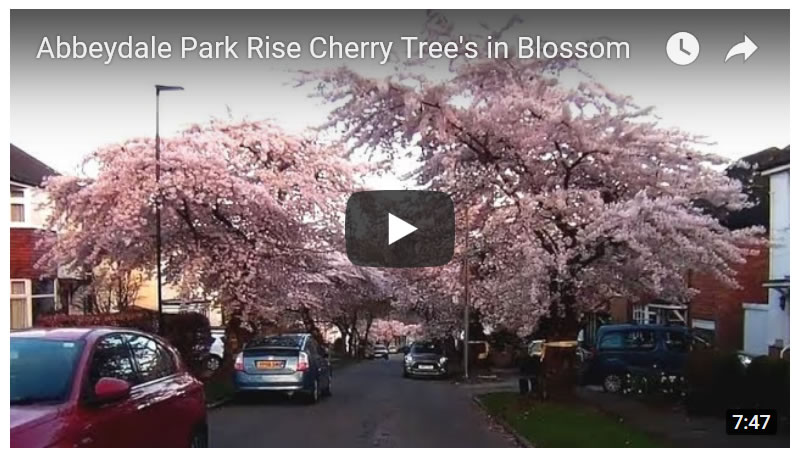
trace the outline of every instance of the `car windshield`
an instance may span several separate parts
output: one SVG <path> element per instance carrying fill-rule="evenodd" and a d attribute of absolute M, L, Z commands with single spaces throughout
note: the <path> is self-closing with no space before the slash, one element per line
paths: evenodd
<path fill-rule="evenodd" d="M 419 354 L 442 354 L 442 349 L 438 344 L 430 343 L 417 343 L 412 346 L 412 353 Z"/>
<path fill-rule="evenodd" d="M 85 343 L 81 341 L 64 341 L 28 338 L 16 338 L 12 337 L 10 343 L 10 405 L 25 405 L 39 403 L 59 403 L 64 401 L 69 393 L 77 361 Z"/>
<path fill-rule="evenodd" d="M 252 347 L 288 347 L 292 348 L 299 347 L 302 341 L 302 336 L 294 335 L 282 335 L 280 336 L 272 336 L 256 339 L 247 346 Z"/>

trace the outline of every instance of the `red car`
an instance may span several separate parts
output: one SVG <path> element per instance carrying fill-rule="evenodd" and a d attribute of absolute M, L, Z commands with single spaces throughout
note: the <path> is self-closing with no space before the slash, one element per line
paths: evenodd
<path fill-rule="evenodd" d="M 33 329 L 10 333 L 10 442 L 12 447 L 154 447 L 207 446 L 208 435 L 203 385 L 188 373 L 177 351 L 159 337 L 134 330 L 119 328 L 76 328 L 72 329 Z"/>

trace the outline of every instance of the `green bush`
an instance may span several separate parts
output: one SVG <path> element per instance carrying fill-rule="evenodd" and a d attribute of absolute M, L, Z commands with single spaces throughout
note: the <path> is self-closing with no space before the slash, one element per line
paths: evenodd
<path fill-rule="evenodd" d="M 742 407 L 744 400 L 743 396 L 745 387 L 745 370 L 736 353 L 707 350 L 700 350 L 689 353 L 686 363 L 686 380 L 688 384 L 686 402 L 688 412 L 694 414 L 708 414 L 712 415 L 723 413 L 727 408 Z"/>
<path fill-rule="evenodd" d="M 746 371 L 746 392 L 748 396 L 745 406 L 751 408 L 770 408 L 777 409 L 780 416 L 789 416 L 789 361 L 764 357 L 754 358 Z"/>
<path fill-rule="evenodd" d="M 202 367 L 203 356 L 207 353 L 212 342 L 209 321 L 204 315 L 192 312 L 173 314 L 164 314 L 164 326 L 162 336 L 172 344 L 181 354 L 188 367 L 194 375 L 202 374 Z M 117 327 L 135 329 L 148 333 L 157 334 L 158 322 L 158 316 L 157 312 L 145 309 L 132 309 L 117 313 L 73 315 L 67 314 L 51 314 L 40 316 L 36 321 L 36 327 Z"/>
<path fill-rule="evenodd" d="M 170 342 L 181 354 L 192 373 L 201 377 L 204 373 L 204 358 L 209 351 L 212 340 L 209 321 L 204 315 L 194 312 L 184 312 L 182 313 L 164 315 L 164 327 L 162 336 Z"/>
<path fill-rule="evenodd" d="M 728 408 L 774 408 L 783 416 L 789 416 L 789 361 L 762 357 L 755 358 L 749 366 L 743 367 L 736 353 L 707 350 L 690 352 L 686 365 L 686 377 L 688 385 L 686 404 L 689 413 L 703 415 L 723 415 Z"/>
<path fill-rule="evenodd" d="M 156 312 L 144 309 L 132 309 L 117 313 L 97 314 L 53 314 L 41 315 L 36 319 L 35 326 L 40 327 L 53 327 L 57 328 L 68 327 L 95 327 L 100 326 L 121 327 L 135 329 L 150 333 L 157 333 L 158 317 Z"/>

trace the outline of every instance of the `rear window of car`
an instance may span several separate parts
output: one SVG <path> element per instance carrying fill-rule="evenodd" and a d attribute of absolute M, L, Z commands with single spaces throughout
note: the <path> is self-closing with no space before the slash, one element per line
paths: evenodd
<path fill-rule="evenodd" d="M 22 338 L 11 338 L 10 345 L 10 405 L 24 405 L 40 403 L 60 403 L 66 400 L 70 390 L 77 362 L 83 350 L 84 341 L 62 341 L 42 339 Z"/>
<path fill-rule="evenodd" d="M 303 341 L 303 336 L 283 335 L 285 336 L 272 336 L 256 339 L 247 345 L 249 348 L 262 347 L 276 347 L 295 348 L 300 347 Z"/>

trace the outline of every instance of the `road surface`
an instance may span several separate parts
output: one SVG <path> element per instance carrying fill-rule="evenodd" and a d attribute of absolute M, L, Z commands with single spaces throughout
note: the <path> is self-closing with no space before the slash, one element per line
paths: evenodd
<path fill-rule="evenodd" d="M 313 405 L 305 405 L 301 401 L 280 396 L 273 396 L 237 401 L 209 412 L 211 446 L 219 447 L 500 447 L 513 446 L 512 440 L 475 405 L 467 392 L 447 380 L 405 379 L 401 376 L 401 357 L 393 355 L 393 359 L 366 361 L 340 369 L 333 377 L 333 396 Z"/>

